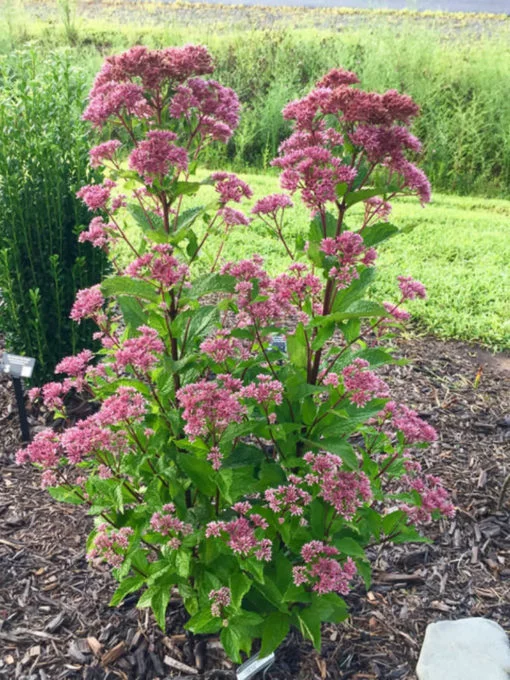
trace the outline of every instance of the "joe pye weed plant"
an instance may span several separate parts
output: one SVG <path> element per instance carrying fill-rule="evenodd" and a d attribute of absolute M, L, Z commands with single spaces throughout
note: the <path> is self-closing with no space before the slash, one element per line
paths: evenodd
<path fill-rule="evenodd" d="M 119 604 L 127 594 L 141 591 L 138 607 L 151 607 L 162 629 L 171 592 L 178 592 L 190 616 L 186 628 L 197 634 L 219 634 L 226 653 L 237 663 L 259 638 L 263 656 L 278 646 L 293 625 L 319 649 L 321 621 L 341 622 L 349 613 L 342 597 L 359 578 L 369 583 L 368 545 L 421 539 L 415 525 L 454 511 L 439 479 L 420 470 L 419 451 L 437 438 L 434 429 L 407 406 L 393 401 L 377 367 L 394 362 L 391 353 L 375 344 L 408 316 L 401 306 L 408 299 L 425 296 L 424 286 L 408 277 L 399 277 L 397 301 L 379 303 L 367 296 L 375 275 L 376 245 L 400 232 L 388 219 L 393 197 L 415 194 L 425 204 L 431 195 L 427 178 L 409 159 L 421 149 L 408 126 L 419 110 L 410 97 L 391 91 L 381 95 L 360 90 L 354 73 L 335 68 L 307 96 L 283 109 L 294 128 L 273 164 L 281 169 L 282 193 L 261 198 L 248 216 L 237 208 L 252 193 L 248 185 L 231 173 L 216 172 L 203 182 L 193 180 L 202 153 L 209 144 L 226 143 L 238 125 L 239 105 L 235 92 L 207 78 L 214 68 L 210 54 L 201 46 L 150 51 L 140 46 L 107 60 L 96 78 L 84 116 L 107 138 L 90 152 L 92 166 L 105 166 L 107 179 L 79 190 L 84 203 L 99 214 L 79 237 L 107 251 L 117 272 L 101 284 L 79 292 L 70 316 L 77 322 L 93 319 L 102 348 L 95 357 L 87 350 L 61 361 L 56 372 L 67 376 L 30 393 L 66 423 L 62 430 L 46 429 L 18 454 L 18 462 L 32 461 L 43 468 L 42 482 L 57 500 L 87 504 L 97 523 L 88 541 L 89 560 L 108 562 L 119 585 L 111 604 Z M 256 252 L 248 261 L 224 262 L 221 248 L 233 229 L 250 230 L 250 220 L 262 220 L 289 262 L 288 271 L 272 279 Z M 285 226 L 292 217 L 292 196 L 305 202 L 311 213 L 309 232 L 291 243 Z M 72 392 L 91 402 L 88 417 L 73 423 L 66 417 L 66 404 Z M 204 206 L 186 206 L 205 183 L 216 187 L 216 201 Z M 128 266 L 121 268 L 114 254 L 122 241 L 133 256 Z M 348 219 L 351 207 L 363 201 L 365 217 L 356 225 Z M 211 240 L 219 246 L 207 271 L 201 256 Z M 134 238 L 125 231 L 127 210 L 140 226 Z"/>

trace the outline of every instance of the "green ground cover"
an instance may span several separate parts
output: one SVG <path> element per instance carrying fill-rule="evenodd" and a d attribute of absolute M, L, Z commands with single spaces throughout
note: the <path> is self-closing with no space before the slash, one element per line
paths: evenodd
<path fill-rule="evenodd" d="M 397 274 L 411 275 L 423 282 L 427 288 L 430 299 L 409 304 L 409 308 L 419 325 L 438 336 L 478 341 L 498 349 L 510 348 L 510 240 L 508 236 L 510 225 L 510 201 L 457 197 L 434 194 L 432 203 L 423 209 L 415 199 L 403 199 L 395 202 L 391 222 L 402 228 L 411 228 L 410 232 L 396 237 L 381 246 L 378 273 L 377 295 L 389 300 L 395 299 Z M 260 222 L 255 220 L 249 228 L 237 227 L 227 241 L 224 252 L 225 259 L 247 257 L 256 252 L 263 256 L 271 273 L 280 272 L 284 264 L 283 249 L 268 235 Z M 250 174 L 241 176 L 254 190 L 254 199 L 279 190 L 277 177 Z M 286 225 L 289 234 L 306 233 L 309 219 L 308 211 L 300 205 L 294 209 L 292 221 Z M 212 241 L 206 250 L 210 263 L 218 245 Z M 213 189 L 205 188 L 199 203 L 213 198 Z M 351 219 L 348 226 L 356 228 L 355 220 Z"/>

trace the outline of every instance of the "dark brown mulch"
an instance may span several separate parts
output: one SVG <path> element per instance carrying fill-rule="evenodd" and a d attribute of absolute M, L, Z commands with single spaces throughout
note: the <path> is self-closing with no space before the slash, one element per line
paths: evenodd
<path fill-rule="evenodd" d="M 510 631 L 510 488 L 502 496 L 502 485 L 510 470 L 510 357 L 501 355 L 494 357 L 472 345 L 417 337 L 398 339 L 399 352 L 411 362 L 408 366 L 392 368 L 390 380 L 395 397 L 410 405 L 439 430 L 439 442 L 422 457 L 423 466 L 443 478 L 458 509 L 457 516 L 425 530 L 433 542 L 379 549 L 373 554 L 375 565 L 374 581 L 369 593 L 359 585 L 349 596 L 352 615 L 343 626 L 324 625 L 322 654 L 318 655 L 293 632 L 278 651 L 276 664 L 266 675 L 266 680 L 327 680 L 412 679 L 426 623 L 442 618 L 486 615 Z M 18 441 L 14 396 L 6 378 L 0 380 L 0 423 L 3 441 L 0 457 L 0 677 L 24 680 L 172 678 L 194 677 L 196 669 L 224 669 L 199 676 L 212 680 L 230 680 L 234 678 L 216 640 L 195 641 L 183 634 L 184 610 L 177 599 L 169 605 L 168 635 L 161 634 L 146 611 L 137 611 L 132 597 L 116 610 L 107 606 L 114 586 L 107 571 L 92 571 L 86 564 L 84 540 L 91 523 L 80 508 L 54 503 L 39 487 L 38 473 L 26 467 L 18 468 L 12 460 Z"/>

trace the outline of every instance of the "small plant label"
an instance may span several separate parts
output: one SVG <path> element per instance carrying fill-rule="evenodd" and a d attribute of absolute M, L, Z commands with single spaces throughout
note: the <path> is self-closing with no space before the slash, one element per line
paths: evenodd
<path fill-rule="evenodd" d="M 31 378 L 35 364 L 35 359 L 30 357 L 25 357 L 5 352 L 4 352 L 0 361 L 0 367 L 2 372 L 8 374 L 14 378 Z"/>

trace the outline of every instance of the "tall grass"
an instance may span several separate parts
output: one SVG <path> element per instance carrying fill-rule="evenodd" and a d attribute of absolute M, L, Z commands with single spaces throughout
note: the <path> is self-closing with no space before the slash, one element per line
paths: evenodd
<path fill-rule="evenodd" d="M 6 335 L 7 346 L 13 351 L 37 357 L 37 378 L 48 377 L 59 359 L 90 342 L 89 328 L 70 323 L 69 312 L 77 289 L 91 285 L 100 279 L 104 262 L 102 254 L 91 248 L 77 244 L 77 232 L 91 217 L 74 196 L 78 187 L 89 180 L 87 126 L 79 119 L 89 81 L 84 73 L 72 64 L 74 55 L 68 52 L 49 56 L 43 60 L 34 50 L 4 58 L 0 63 L 0 327 Z"/>

